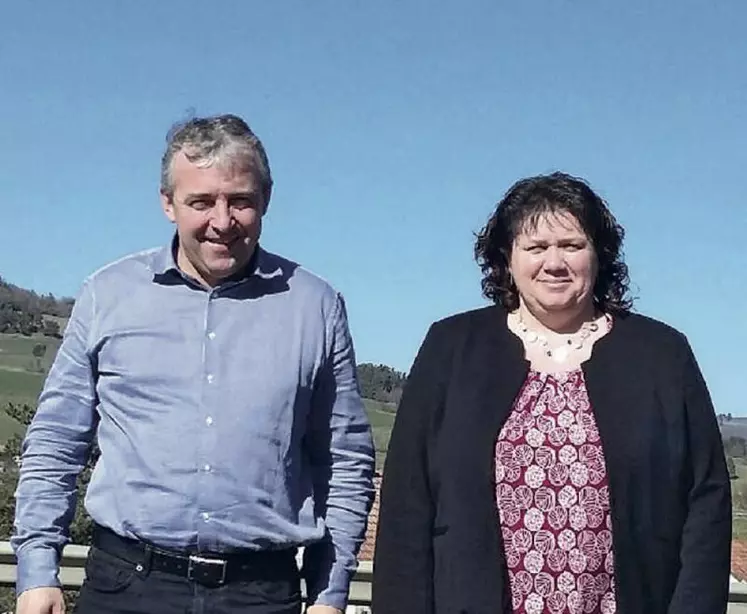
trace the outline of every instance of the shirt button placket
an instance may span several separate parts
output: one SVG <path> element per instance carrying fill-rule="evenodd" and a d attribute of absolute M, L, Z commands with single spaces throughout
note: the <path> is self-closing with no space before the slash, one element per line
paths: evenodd
<path fill-rule="evenodd" d="M 211 519 L 211 512 L 209 505 L 212 499 L 212 490 L 210 482 L 213 470 L 210 460 L 215 434 L 213 427 L 215 420 L 212 414 L 215 403 L 217 379 L 214 372 L 217 357 L 217 353 L 214 342 L 217 336 L 214 330 L 217 293 L 214 290 L 208 293 L 204 327 L 203 350 L 204 362 L 203 366 L 204 382 L 202 400 L 203 421 L 200 451 L 198 458 L 198 465 L 201 476 L 198 496 L 200 516 L 203 523 L 208 523 Z M 210 541 L 209 531 L 203 530 L 198 538 L 199 542 Z"/>

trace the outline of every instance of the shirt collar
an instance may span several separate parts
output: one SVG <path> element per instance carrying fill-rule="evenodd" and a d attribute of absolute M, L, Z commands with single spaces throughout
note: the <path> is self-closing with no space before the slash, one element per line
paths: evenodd
<path fill-rule="evenodd" d="M 178 237 L 175 233 L 169 245 L 162 248 L 156 252 L 152 266 L 154 275 L 152 280 L 157 283 L 172 283 L 176 281 L 185 281 L 191 284 L 197 283 L 180 269 L 176 260 L 178 245 Z M 237 273 L 224 283 L 229 284 L 241 283 L 250 279 L 255 275 L 265 278 L 270 278 L 282 273 L 272 260 L 268 253 L 263 250 L 258 244 L 253 254 L 243 271 Z"/>

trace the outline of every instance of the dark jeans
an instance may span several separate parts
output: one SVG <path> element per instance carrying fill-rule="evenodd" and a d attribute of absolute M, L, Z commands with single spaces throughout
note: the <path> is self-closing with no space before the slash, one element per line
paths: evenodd
<path fill-rule="evenodd" d="M 300 575 L 295 563 L 287 565 L 287 569 L 263 569 L 256 579 L 230 582 L 218 587 L 206 587 L 179 576 L 144 568 L 138 572 L 135 564 L 125 561 L 94 547 L 90 552 L 86 567 L 86 579 L 81 589 L 74 613 L 83 614 L 300 614 L 301 608 Z"/>

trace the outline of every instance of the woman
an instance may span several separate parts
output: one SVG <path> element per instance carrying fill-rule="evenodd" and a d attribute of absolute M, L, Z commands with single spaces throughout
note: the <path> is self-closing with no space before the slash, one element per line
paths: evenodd
<path fill-rule="evenodd" d="M 627 269 L 620 253 L 624 233 L 601 198 L 579 179 L 557 173 L 521 180 L 510 189 L 476 239 L 475 254 L 483 272 L 482 291 L 496 305 L 450 317 L 432 325 L 412 367 L 397 414 L 383 479 L 374 569 L 373 610 L 375 614 L 534 614 L 542 613 L 715 614 L 726 611 L 731 539 L 730 487 L 719 431 L 707 388 L 685 336 L 664 324 L 630 312 Z"/>

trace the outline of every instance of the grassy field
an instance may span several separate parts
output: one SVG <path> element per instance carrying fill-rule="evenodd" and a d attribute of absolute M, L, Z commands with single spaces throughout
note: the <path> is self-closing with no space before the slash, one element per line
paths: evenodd
<path fill-rule="evenodd" d="M 44 379 L 44 374 L 21 371 L 16 371 L 4 369 L 0 366 L 0 405 L 4 406 L 7 402 L 20 403 L 28 403 L 35 404 L 41 389 Z"/>
<path fill-rule="evenodd" d="M 739 516 L 733 516 L 733 528 L 732 533 L 733 539 L 743 540 L 741 541 L 747 540 L 747 518 Z"/>
<path fill-rule="evenodd" d="M 745 460 L 737 458 L 735 461 L 735 466 L 738 478 L 732 481 L 732 498 L 734 515 L 733 516 L 733 538 L 743 540 L 747 540 L 747 464 Z"/>
<path fill-rule="evenodd" d="M 9 439 L 15 434 L 22 435 L 24 431 L 24 427 L 15 420 L 9 416 L 2 410 L 0 410 L 0 446 L 4 444 Z"/>
<path fill-rule="evenodd" d="M 377 470 L 382 470 L 395 415 L 395 406 L 367 399 L 364 402 L 369 419 L 371 423 L 376 453 L 376 461 Z"/>
<path fill-rule="evenodd" d="M 21 371 L 13 371 L 0 368 L 0 446 L 15 434 L 23 434 L 24 427 L 5 413 L 3 409 L 8 402 L 35 405 L 43 382 L 43 375 Z"/>
<path fill-rule="evenodd" d="M 45 374 L 49 368 L 60 345 L 60 339 L 35 335 L 28 337 L 14 334 L 10 335 L 2 334 L 0 338 L 0 406 L 8 402 L 35 404 L 42 386 Z M 44 345 L 46 349 L 42 357 L 34 357 L 33 350 L 36 345 Z"/>
<path fill-rule="evenodd" d="M 5 407 L 7 403 L 35 405 L 42 387 L 45 375 L 59 347 L 60 340 L 53 338 L 36 335 L 28 337 L 14 334 L 1 334 L 0 339 L 0 408 Z M 13 435 L 23 433 L 23 427 L 4 412 L 0 410 L 0 445 Z M 46 350 L 43 356 L 38 358 L 33 355 L 34 347 L 38 344 L 46 345 Z"/>
<path fill-rule="evenodd" d="M 39 335 L 25 336 L 13 334 L 1 334 L 0 339 L 0 369 L 25 370 L 34 370 L 42 369 L 46 371 L 50 366 L 59 347 L 61 340 L 51 337 L 46 337 Z M 47 347 L 44 356 L 38 360 L 33 354 L 33 349 L 38 343 Z"/>

